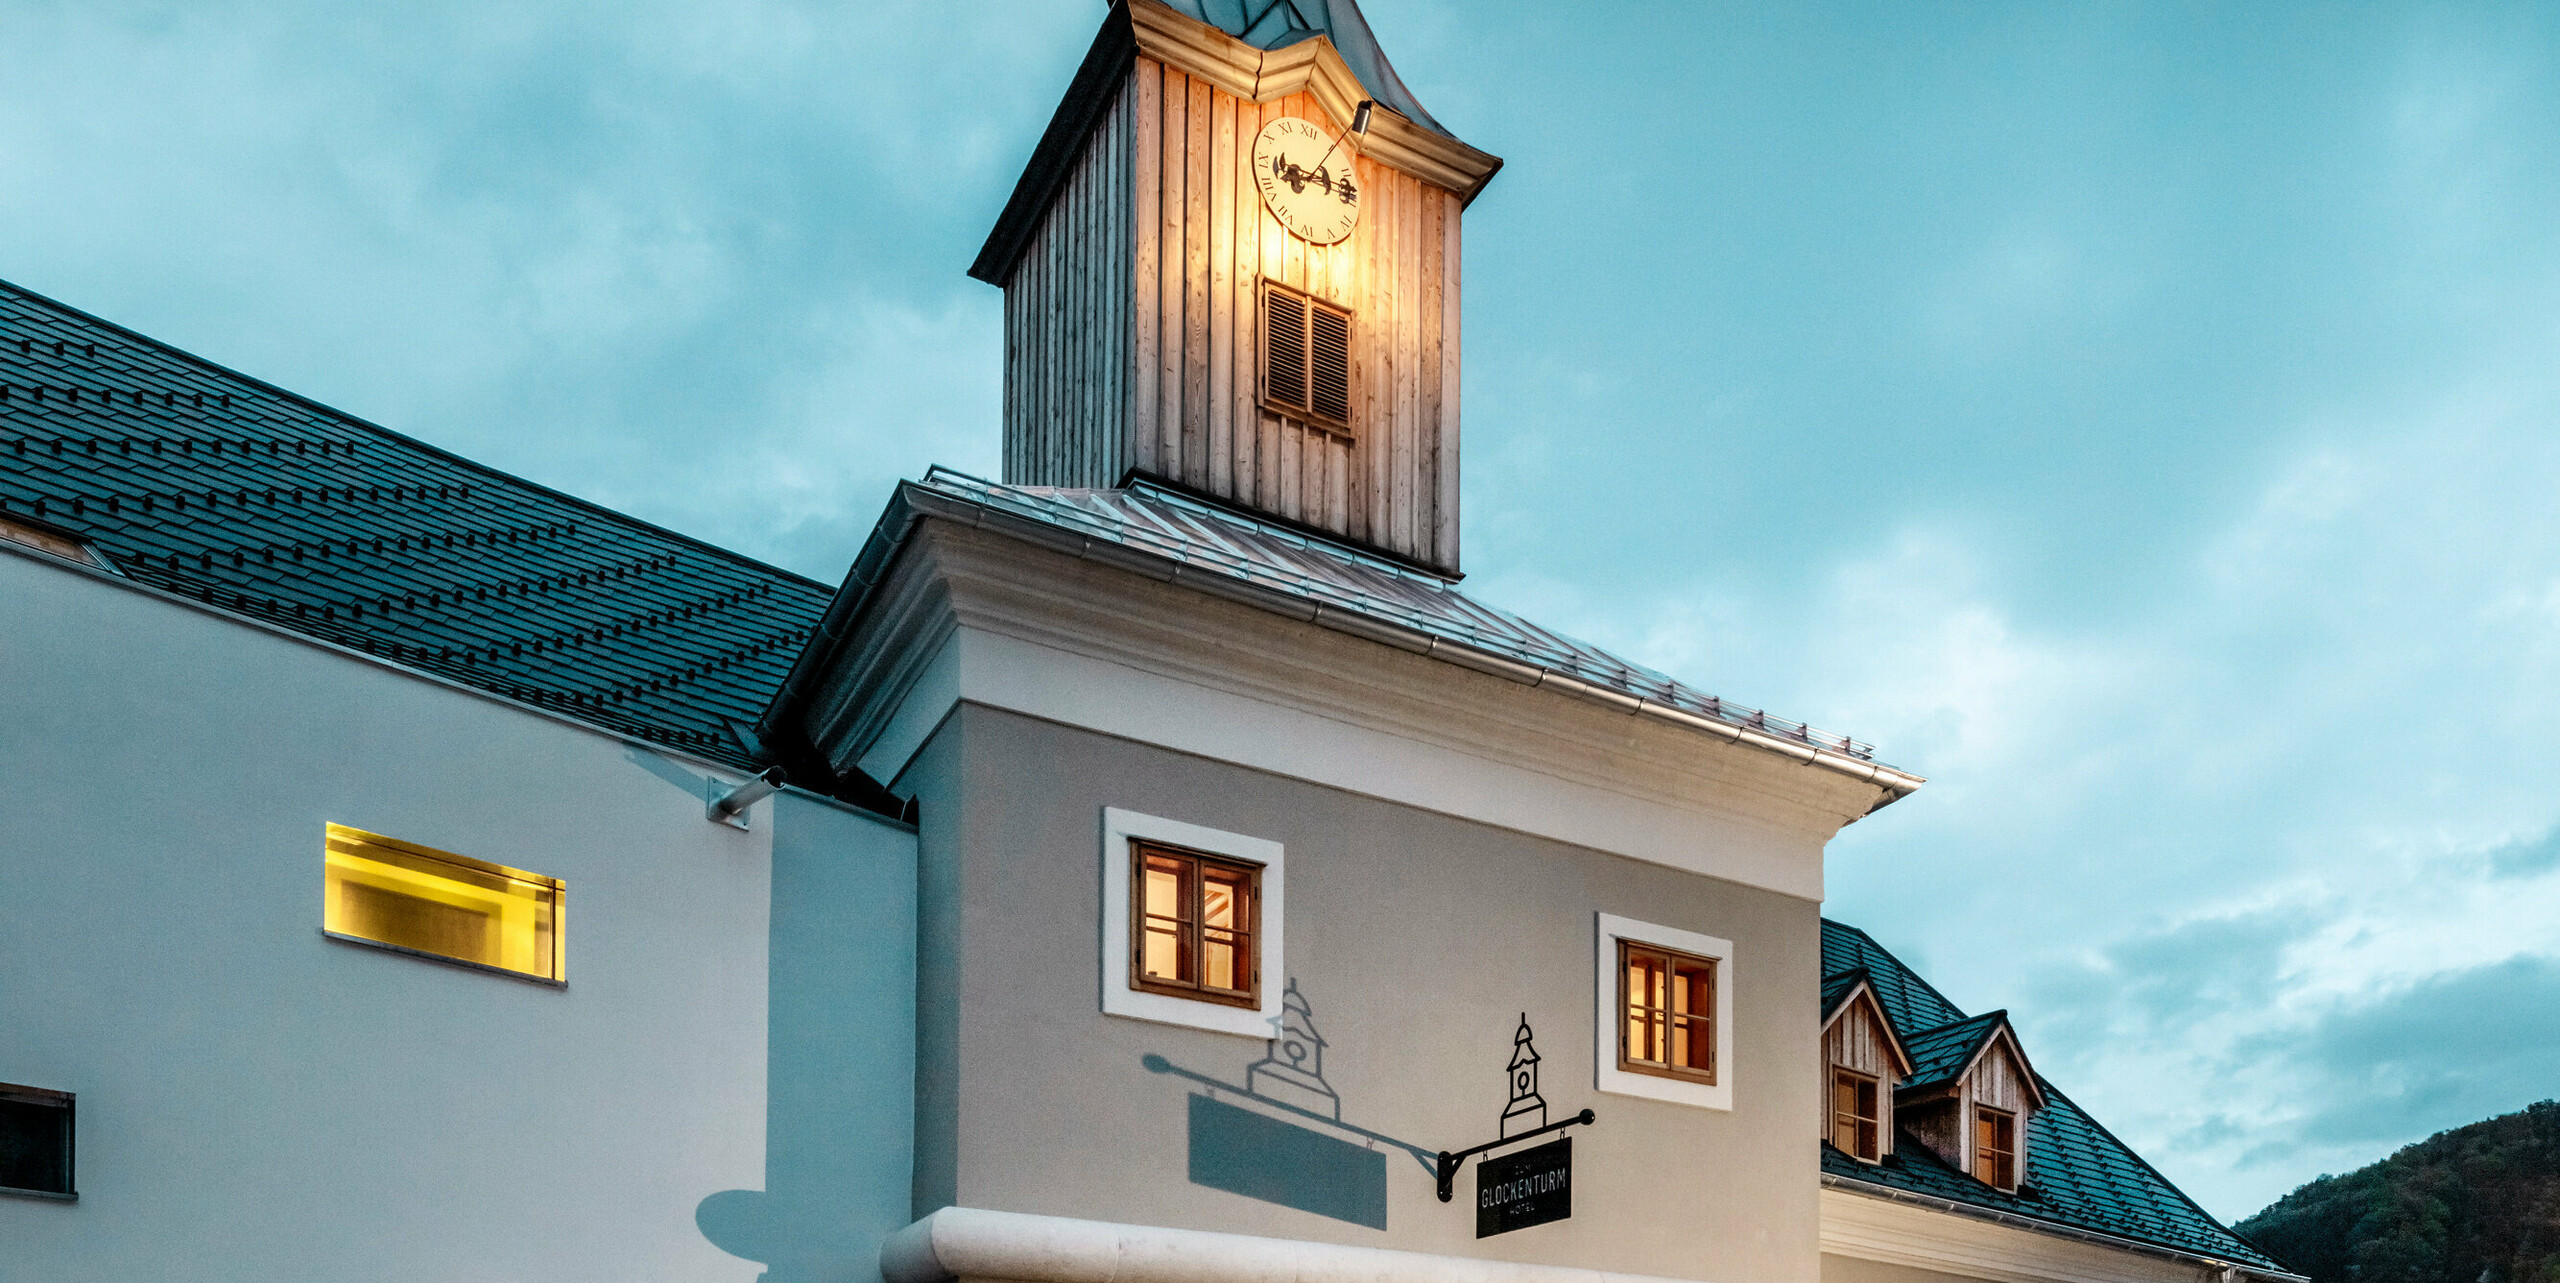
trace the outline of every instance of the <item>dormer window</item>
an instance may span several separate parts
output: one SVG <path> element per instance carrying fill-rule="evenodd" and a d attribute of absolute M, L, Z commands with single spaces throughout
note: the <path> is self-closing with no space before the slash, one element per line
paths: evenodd
<path fill-rule="evenodd" d="M 1848 1069 L 1835 1069 L 1833 1073 L 1833 1115 L 1832 1144 L 1844 1153 L 1863 1162 L 1880 1161 L 1880 1104 L 1879 1081 L 1875 1076 Z"/>
<path fill-rule="evenodd" d="M 2014 1192 L 2017 1186 L 2016 1141 L 2016 1115 L 2009 1111 L 1978 1105 L 1975 1110 L 1974 1145 L 1974 1173 L 1978 1179 L 2006 1192 Z"/>
<path fill-rule="evenodd" d="M 2004 1193 L 2016 1193 L 2029 1177 L 2025 1141 L 2037 1112 L 2046 1106 L 2045 1093 L 2002 1011 L 1953 1021 L 1909 1036 L 1914 1069 L 1907 1083 L 1892 1093 L 1890 1115 L 1905 1136 L 1917 1140 L 1951 1168 Z"/>
<path fill-rule="evenodd" d="M 1824 1133 L 1830 1146 L 1863 1163 L 1879 1163 L 1893 1151 L 1896 1087 L 1911 1073 L 1912 1060 L 1862 970 L 1826 976 L 1823 987 Z"/>

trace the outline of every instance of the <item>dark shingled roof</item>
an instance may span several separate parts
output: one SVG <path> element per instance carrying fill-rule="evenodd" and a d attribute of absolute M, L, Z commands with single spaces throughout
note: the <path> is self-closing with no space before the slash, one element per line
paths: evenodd
<path fill-rule="evenodd" d="M 1824 975 L 1822 983 L 1821 1011 L 1824 1021 L 1828 1020 L 1859 983 L 1869 979 L 1867 972 L 1862 968 L 1854 968 L 1836 973 Z"/>
<path fill-rule="evenodd" d="M 1938 1027 L 1905 1035 L 1906 1047 L 1913 1060 L 1913 1072 L 1904 1087 L 1930 1086 L 1957 1077 L 1985 1043 L 2006 1021 L 2005 1011 L 1996 1011 Z"/>
<path fill-rule="evenodd" d="M 13 285 L 0 281 L 0 518 L 46 525 L 88 541 L 125 578 L 613 730 L 740 766 L 755 760 L 736 732 L 760 715 L 827 605 L 832 588 L 481 466 L 184 353 Z"/>
<path fill-rule="evenodd" d="M 1991 1213 L 2096 1233 L 2236 1264 L 2257 1271 L 2285 1276 L 2285 1267 L 2214 1219 L 2043 1077 L 2036 1076 L 2048 1099 L 2029 1126 L 2026 1184 L 2016 1195 L 2003 1193 L 1946 1165 L 1908 1131 L 1897 1131 L 1893 1153 L 1880 1165 L 1862 1164 L 1824 1143 L 1821 1161 L 1825 1177 L 1962 1204 Z M 1889 1021 L 1905 1034 L 1916 1062 L 1936 1063 L 1954 1046 L 1975 1047 L 1998 1023 L 1999 1012 L 1971 1019 L 1856 927 L 1823 921 L 1823 968 L 1827 979 L 1864 969 Z"/>

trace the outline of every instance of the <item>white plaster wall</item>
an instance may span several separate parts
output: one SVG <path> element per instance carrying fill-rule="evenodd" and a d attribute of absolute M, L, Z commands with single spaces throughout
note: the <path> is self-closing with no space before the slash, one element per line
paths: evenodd
<path fill-rule="evenodd" d="M 0 554 L 0 1078 L 79 1094 L 78 1202 L 0 1198 L 0 1279 L 754 1279 L 760 1266 L 712 1246 L 696 1217 L 707 1196 L 766 1186 L 768 919 L 774 805 L 759 806 L 751 833 L 704 822 L 700 770 L 583 729 L 15 554 Z M 321 833 L 330 820 L 562 878 L 568 883 L 565 990 L 324 939 Z M 870 822 L 806 804 L 792 813 L 862 838 Z"/>

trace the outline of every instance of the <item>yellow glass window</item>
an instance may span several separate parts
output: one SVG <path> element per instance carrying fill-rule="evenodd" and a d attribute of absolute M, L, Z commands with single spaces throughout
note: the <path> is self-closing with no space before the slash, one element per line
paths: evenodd
<path fill-rule="evenodd" d="M 1879 1095 L 1877 1078 L 1844 1069 L 1835 1070 L 1833 1111 L 1834 1117 L 1833 1145 L 1845 1153 L 1864 1161 L 1877 1162 L 1879 1146 Z"/>
<path fill-rule="evenodd" d="M 1240 1006 L 1259 1005 L 1258 910 L 1260 866 L 1151 843 L 1134 843 L 1133 988 Z"/>
<path fill-rule="evenodd" d="M 1620 1058 L 1620 1069 L 1714 1082 L 1714 961 L 1624 941 L 1620 943 L 1622 1008 L 1626 1014 Z"/>
<path fill-rule="evenodd" d="M 564 980 L 562 937 L 564 885 L 558 880 L 331 824 L 327 826 L 325 869 L 325 928 L 329 933 L 553 981 Z"/>
<path fill-rule="evenodd" d="M 1976 1109 L 1976 1134 L 1975 1177 L 2002 1190 L 2015 1189 L 2016 1182 L 2015 1114 L 1982 1106 Z"/>

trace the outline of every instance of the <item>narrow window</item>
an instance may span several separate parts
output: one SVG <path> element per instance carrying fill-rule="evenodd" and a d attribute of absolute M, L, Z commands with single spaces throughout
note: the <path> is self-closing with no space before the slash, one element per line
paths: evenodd
<path fill-rule="evenodd" d="M 103 568 L 106 564 L 91 547 L 82 540 L 59 531 L 8 518 L 0 518 L 0 539 L 39 550 L 63 559 Z"/>
<path fill-rule="evenodd" d="M 1878 1079 L 1849 1069 L 1835 1069 L 1833 1084 L 1833 1145 L 1844 1153 L 1865 1162 L 1878 1162 L 1879 1150 Z"/>
<path fill-rule="evenodd" d="M 27 1194 L 59 1198 L 77 1198 L 74 1180 L 75 1098 L 71 1093 L 0 1083 L 0 1192 Z"/>
<path fill-rule="evenodd" d="M 555 982 L 564 979 L 563 923 L 565 887 L 558 880 L 329 824 L 325 862 L 325 931 L 332 936 Z"/>
<path fill-rule="evenodd" d="M 1350 430 L 1351 314 L 1283 286 L 1267 283 L 1263 286 L 1263 401 L 1273 409 L 1341 432 Z"/>
<path fill-rule="evenodd" d="M 1620 945 L 1621 1006 L 1624 1016 L 1620 1053 L 1620 1069 L 1714 1083 L 1715 961 L 1624 941 Z"/>
<path fill-rule="evenodd" d="M 1974 1174 L 1984 1182 L 2005 1191 L 2015 1190 L 2016 1183 L 2015 1114 L 1987 1107 L 1977 1107 L 1975 1121 L 1976 1136 Z"/>
<path fill-rule="evenodd" d="M 1258 938 L 1261 866 L 1142 841 L 1132 843 L 1134 886 L 1132 988 L 1245 1007 L 1260 1007 Z"/>

